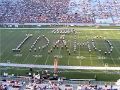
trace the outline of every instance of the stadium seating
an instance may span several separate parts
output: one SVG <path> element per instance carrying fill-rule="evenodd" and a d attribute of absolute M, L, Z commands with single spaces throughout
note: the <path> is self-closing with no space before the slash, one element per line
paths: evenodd
<path fill-rule="evenodd" d="M 55 81 L 43 81 L 38 83 L 38 80 L 34 79 L 32 83 L 31 80 L 33 80 L 29 78 L 30 81 L 28 82 L 29 81 L 24 81 L 23 77 L 22 79 L 21 77 L 19 81 L 17 78 L 12 79 L 14 80 L 6 80 L 0 81 L 0 90 L 119 90 L 118 86 L 117 86 L 114 84 L 110 85 L 112 84 L 105 85 L 107 84 L 95 84 L 97 85 L 91 84 L 74 84 L 77 82 L 71 83 L 73 84 L 67 83 L 66 84 L 63 80 L 64 83 L 63 84 L 59 84 L 59 82 Z M 83 81 L 81 82 L 85 83 L 86 81 L 85 82 Z M 99 83 L 101 83 L 100 80 Z"/>
<path fill-rule="evenodd" d="M 57 23 L 55 22 L 60 23 L 120 23 L 120 1 L 118 0 L 84 0 L 80 1 L 77 3 L 71 1 L 73 0 L 52 0 L 52 2 L 49 2 L 49 0 L 0 0 L 0 23 Z"/>

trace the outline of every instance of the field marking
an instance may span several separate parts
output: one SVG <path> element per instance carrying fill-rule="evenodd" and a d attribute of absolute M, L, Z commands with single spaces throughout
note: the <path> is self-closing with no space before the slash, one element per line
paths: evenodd
<path fill-rule="evenodd" d="M 16 39 L 16 36 L 13 35 L 11 39 L 13 39 L 13 38 Z M 9 47 L 6 47 L 3 53 L 4 56 L 4 52 L 6 51 L 6 49 L 8 49 Z M 14 61 L 16 61 L 17 57 L 15 57 Z M 9 52 L 11 54 L 12 53 L 12 50 Z M 8 58 L 10 56 L 6 57 L 3 59 Z M 11 42 L 12 44 L 13 42 Z M 20 34 L 19 34 L 20 35 Z M 14 37 L 15 37 L 15 38 Z M 21 39 L 22 40 L 22 39 Z M 12 40 L 13 41 L 13 40 Z M 20 62 L 21 63 L 21 62 Z"/>
<path fill-rule="evenodd" d="M 81 55 L 80 50 L 80 45 L 78 45 L 79 47 L 79 58 L 80 58 Z M 79 59 L 79 64 L 81 67 L 82 62 L 82 61 L 83 60 Z M 78 40 L 80 38 L 79 35 L 80 34 L 77 34 Z"/>
<path fill-rule="evenodd" d="M 90 58 L 89 56 L 91 63 L 92 66 L 93 64 L 93 60 L 91 59 L 91 55 L 90 53 Z"/>
<path fill-rule="evenodd" d="M 95 60 L 99 66 L 99 62 L 101 66 L 103 64 L 104 67 L 103 59 L 101 62 L 98 58 L 98 61 L 97 59 Z M 95 38 L 93 37 L 92 36 L 96 36 L 93 30 L 91 30 L 91 35 L 92 35 L 91 38 L 92 41 L 92 38 Z M 91 52 L 90 55 L 91 65 L 93 64 L 92 60 L 93 61 L 91 58 Z M 98 56 L 97 54 L 96 57 Z"/>
<path fill-rule="evenodd" d="M 14 54 L 14 56 L 19 57 L 23 56 L 21 55 L 23 54 Z"/>
<path fill-rule="evenodd" d="M 38 58 L 35 58 L 34 62 L 35 64 Z"/>
<path fill-rule="evenodd" d="M 98 62 L 104 66 L 104 64 L 105 64 L 103 59 L 98 59 Z M 102 58 L 104 56 L 99 53 L 99 54 Z M 94 36 L 96 36 L 94 32 L 93 35 Z"/>
<path fill-rule="evenodd" d="M 72 42 L 71 41 L 72 37 L 71 39 L 71 36 L 69 42 L 70 40 L 70 46 L 68 47 L 72 48 L 71 45 Z M 70 59 L 69 61 L 70 55 L 68 55 L 68 66 L 70 62 Z M 70 49 L 70 53 L 71 55 L 71 51 Z"/>
<path fill-rule="evenodd" d="M 23 61 L 24 62 L 25 62 L 30 54 L 30 52 L 29 52 L 26 57 Z M 21 63 L 22 63 L 22 62 L 21 61 Z"/>
<path fill-rule="evenodd" d="M 111 59 L 114 65 L 115 67 L 116 65 L 115 61 L 111 55 L 110 53 L 110 55 Z M 104 42 L 104 44 L 108 52 L 108 48 Z"/>
<path fill-rule="evenodd" d="M 91 67 L 93 64 L 93 60 L 91 58 L 91 53 L 89 56 L 91 63 Z M 86 33 L 85 34 L 86 38 L 86 42 L 88 39 L 88 37 Z M 93 33 L 93 32 L 92 31 L 92 33 Z M 87 49 L 88 49 L 88 48 L 87 47 Z"/>
<path fill-rule="evenodd" d="M 16 36 L 13 34 L 11 35 L 13 35 L 11 39 L 8 41 L 13 41 L 16 40 Z M 4 53 L 9 47 L 6 47 L 3 52 Z M 12 42 L 8 44 L 14 43 Z M 20 34 L 19 33 L 19 35 L 20 35 Z M 14 39 L 15 40 L 13 40 L 13 39 Z M 23 40 L 23 39 L 22 38 L 22 40 Z M 19 41 L 18 40 L 18 42 L 19 42 Z M 12 50 L 11 49 L 11 51 L 12 51 Z"/>
<path fill-rule="evenodd" d="M 1 52 L 1 56 L 4 55 L 5 51 L 10 47 L 6 47 L 2 53 L 2 49 Z M 8 41 L 10 41 L 14 38 L 12 38 Z M 13 42 L 9 43 L 10 44 Z M 16 39 L 15 37 L 14 39 Z M 1 35 L 1 37 L 2 37 L 2 36 Z M 0 39 L 1 39 L 1 38 L 0 37 Z M 1 44 L 1 46 L 2 46 L 2 45 Z M 10 45 L 9 44 L 9 46 L 10 46 Z M 11 51 L 12 51 L 12 50 L 11 49 Z M 6 56 L 6 58 L 7 58 L 7 57 Z"/>
<path fill-rule="evenodd" d="M 111 55 L 112 62 L 113 61 L 114 62 L 116 62 L 112 57 Z M 115 45 L 114 42 L 113 44 Z M 112 31 L 111 32 L 112 34 Z M 105 34 L 106 34 L 106 33 L 105 32 Z M 115 47 L 115 49 L 116 49 L 116 48 Z M 119 53 L 119 52 L 118 51 L 118 53 Z M 117 63 L 115 63 L 115 64 L 116 64 Z"/>
<path fill-rule="evenodd" d="M 45 66 L 47 64 L 48 60 L 48 58 L 51 56 L 48 54 L 46 59 L 45 62 Z M 61 48 L 59 48 L 59 55 L 60 57 Z M 54 38 L 55 38 L 55 37 L 54 36 Z M 55 42 L 56 42 L 56 41 L 55 40 Z M 53 52 L 54 52 L 54 51 L 53 50 Z M 55 56 L 55 55 L 54 54 L 54 56 Z"/>
<path fill-rule="evenodd" d="M 43 55 L 39 54 L 40 55 L 32 55 L 36 58 L 42 58 Z"/>
<path fill-rule="evenodd" d="M 8 45 L 9 47 L 6 47 L 1 55 L 1 56 L 4 55 L 5 51 L 11 47 L 9 46 L 11 45 Z M 15 41 L 16 38 L 17 37 L 13 35 L 11 39 L 9 41 L 13 40 L 13 36 Z M 5 57 L 4 56 L 4 60 L 9 57 L 9 56 Z M 11 55 L 12 51 L 12 48 L 11 51 L 9 52 Z M 8 44 L 10 44 L 14 42 L 12 42 Z M 16 61 L 17 56 L 15 59 Z"/>
<path fill-rule="evenodd" d="M 70 70 L 68 69 L 75 70 L 108 70 L 106 71 L 112 70 L 110 71 L 114 70 L 112 71 L 116 70 L 120 70 L 120 67 L 102 67 L 88 66 L 58 66 L 58 69 L 65 69 L 63 70 L 67 69 Z M 33 68 L 50 68 L 48 69 L 52 68 L 53 70 L 54 66 L 52 65 L 42 65 L 28 64 L 22 64 L 8 63 L 10 64 L 6 63 L 0 63 L 0 66 L 7 67 L 20 67 Z"/>
<path fill-rule="evenodd" d="M 111 28 L 106 29 L 102 29 L 98 28 L 99 29 L 94 28 L 90 29 L 92 28 L 76 28 L 72 27 L 74 28 L 70 27 L 66 28 L 68 27 L 58 27 L 60 28 L 57 27 L 57 29 L 71 29 L 69 28 L 73 29 L 86 30 L 120 30 L 120 29 L 116 29 L 118 28 L 114 29 L 116 28 L 110 29 Z M 14 29 L 12 30 L 17 29 L 56 29 L 56 28 L 52 28 L 48 27 L 50 28 L 0 28 L 1 29 Z"/>
<path fill-rule="evenodd" d="M 104 59 L 102 58 L 97 60 L 103 65 L 104 66 L 105 66 Z M 99 53 L 100 57 L 102 57 L 107 58 L 105 57 Z M 103 48 L 105 46 L 99 46 Z M 96 36 L 95 33 L 94 36 Z M 102 35 L 102 37 L 103 37 L 103 36 Z M 98 55 L 98 57 L 99 57 L 99 56 Z"/>
<path fill-rule="evenodd" d="M 120 56 L 120 53 L 118 49 L 116 49 L 116 45 L 117 44 L 113 43 L 115 47 L 115 49 L 119 54 Z M 115 38 L 117 36 L 113 34 Z M 118 41 L 120 45 L 120 41 L 118 39 Z M 117 60 L 118 62 L 120 61 L 118 60 Z M 111 32 L 112 34 L 112 31 Z"/>
<path fill-rule="evenodd" d="M 111 58 L 111 59 L 114 65 L 116 66 L 116 65 L 111 55 L 110 54 Z M 108 48 L 104 42 L 104 45 L 108 51 Z M 106 63 L 102 63 L 105 64 L 102 66 L 105 66 Z M 102 60 L 104 59 L 100 59 Z M 103 62 L 104 62 L 105 61 L 103 61 Z"/>
<path fill-rule="evenodd" d="M 60 58 L 64 58 L 63 57 L 62 55 L 54 55 L 54 57 L 56 57 L 60 59 Z"/>
<path fill-rule="evenodd" d="M 38 60 L 38 58 L 35 58 L 35 62 L 34 63 L 36 63 L 37 60 Z M 34 34 L 38 33 L 38 31 L 35 31 Z M 35 44 L 37 45 L 41 40 Z M 39 52 L 41 52 L 41 48 Z M 39 34 L 40 34 L 40 31 L 39 31 Z M 37 46 L 35 46 L 37 48 Z M 43 56 L 43 54 L 41 54 Z M 35 42 L 33 41 L 33 42 Z M 43 33 L 42 34 L 43 34 Z M 39 46 L 38 46 L 39 47 Z"/>
<path fill-rule="evenodd" d="M 47 55 L 46 61 L 45 62 L 45 66 L 47 63 L 48 59 L 50 55 Z"/>
<path fill-rule="evenodd" d="M 58 53 L 60 57 L 61 51 L 61 46 L 59 49 L 59 53 Z M 62 56 L 62 55 L 61 54 L 61 56 Z"/>
<path fill-rule="evenodd" d="M 2 54 L 1 45 L 2 38 L 1 40 L 2 35 L 1 37 L 1 31 L 3 30 L 0 30 L 0 62 L 2 58 L 1 59 Z"/>

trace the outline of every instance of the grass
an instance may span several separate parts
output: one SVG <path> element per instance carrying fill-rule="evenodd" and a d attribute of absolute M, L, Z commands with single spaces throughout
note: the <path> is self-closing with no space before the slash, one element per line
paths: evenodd
<path fill-rule="evenodd" d="M 101 81 L 114 82 L 112 81 L 116 82 L 120 77 L 120 71 L 103 71 L 89 70 L 73 70 L 75 71 L 69 70 L 65 70 L 59 69 L 59 71 L 58 76 L 67 78 L 68 79 L 96 79 L 97 81 Z M 16 68 L 16 69 L 13 67 L 0 67 L 1 72 L 0 75 L 3 75 L 4 72 L 6 72 L 10 75 L 12 75 L 14 73 L 15 76 L 24 76 L 28 75 L 29 72 L 34 73 L 38 73 L 42 74 L 42 71 L 46 69 L 38 69 L 34 68 L 32 72 L 31 72 L 29 68 Z M 53 69 L 48 69 L 50 72 L 50 76 L 53 76 Z"/>
<path fill-rule="evenodd" d="M 6 29 L 0 29 L 1 34 L 0 35 L 0 52 L 0 63 L 6 63 L 10 62 L 11 63 L 30 64 L 36 64 L 49 65 L 53 65 L 54 61 L 54 56 L 58 56 L 59 57 L 58 60 L 59 65 L 63 65 L 80 66 L 105 66 L 105 64 L 108 64 L 108 66 L 120 66 L 120 30 L 118 30 L 119 27 L 116 27 L 117 29 L 113 28 L 109 30 L 108 28 L 108 31 L 105 26 L 105 28 L 106 30 L 98 30 L 100 29 L 93 30 L 96 28 L 91 27 L 87 28 L 83 27 L 76 27 L 75 29 L 77 33 L 76 35 L 72 33 L 68 34 L 65 35 L 65 39 L 67 42 L 67 44 L 71 53 L 71 55 L 70 56 L 64 46 L 63 50 L 62 48 L 55 48 L 52 53 L 48 54 L 48 49 L 49 51 L 52 47 L 54 42 L 55 42 L 60 38 L 61 34 L 53 34 L 52 31 L 54 29 L 42 29 L 44 28 L 38 29 L 23 29 L 25 28 L 19 29 L 10 29 L 4 28 Z M 120 78 L 120 75 L 118 74 L 113 74 L 107 73 L 101 72 L 103 73 L 97 73 L 97 71 L 93 71 L 95 72 L 84 70 L 86 71 L 80 71 L 80 72 L 76 70 L 76 72 L 69 72 L 69 74 L 66 72 L 58 74 L 61 76 L 64 76 L 68 78 L 94 78 L 95 75 L 97 75 L 97 80 L 116 80 Z M 45 39 L 40 38 L 42 39 L 36 44 L 37 51 L 36 52 L 32 51 L 32 52 L 29 51 L 30 47 L 34 41 L 35 41 L 38 36 L 42 36 L 44 34 L 50 41 L 50 42 L 49 46 L 44 49 L 38 50 L 38 47 L 41 47 L 46 43 Z M 13 52 L 12 49 L 17 47 L 19 44 L 26 36 L 25 35 L 27 34 L 33 34 L 33 36 L 26 42 L 24 44 L 21 48 L 21 51 L 18 53 Z M 81 46 L 77 45 L 77 50 L 75 53 L 73 52 L 74 48 L 73 47 L 74 39 L 76 36 L 76 42 L 80 44 L 85 43 L 88 41 L 90 42 L 90 46 L 92 51 L 89 54 L 87 46 Z M 114 48 L 113 47 L 113 52 L 109 55 L 105 55 L 104 52 L 109 50 L 108 42 L 107 44 L 104 39 L 105 38 L 111 42 Z M 102 50 L 101 52 L 95 51 L 92 46 L 92 39 L 94 39 L 96 46 L 98 49 Z M 24 74 L 27 72 L 29 72 L 29 70 L 21 70 L 15 69 L 16 73 L 23 74 Z M 12 73 L 12 72 L 11 68 L 10 71 L 8 68 L 8 72 Z M 98 38 L 96 38 L 94 37 L 98 36 Z"/>
<path fill-rule="evenodd" d="M 5 63 L 9 62 L 14 63 L 37 64 L 42 64 L 53 65 L 54 60 L 54 56 L 59 56 L 59 65 L 65 65 L 84 66 L 105 66 L 106 62 L 108 65 L 109 66 L 120 66 L 120 31 L 118 30 L 106 30 L 102 31 L 98 30 L 82 30 L 76 29 L 77 33 L 76 35 L 74 34 L 65 35 L 65 39 L 67 42 L 67 44 L 71 53 L 71 55 L 68 54 L 66 48 L 65 50 L 65 46 L 63 49 L 59 48 L 55 48 L 52 53 L 48 54 L 48 50 L 50 50 L 55 42 L 59 39 L 61 35 L 59 34 L 54 34 L 52 33 L 52 29 L 48 29 L 44 30 L 40 29 L 20 29 L 16 30 L 10 29 L 1 29 L 1 57 L 0 62 L 5 62 Z M 46 42 L 43 38 L 36 44 L 37 51 L 35 53 L 34 51 L 30 52 L 29 51 L 30 47 L 34 41 L 35 41 L 38 36 L 42 36 L 44 34 L 50 41 L 50 42 L 49 46 L 44 49 L 38 50 L 38 47 L 42 47 Z M 17 47 L 22 40 L 26 37 L 25 35 L 29 33 L 34 35 L 21 47 L 21 52 L 17 53 L 13 52 L 12 49 Z M 92 51 L 89 54 L 87 46 L 81 46 L 77 45 L 77 50 L 74 54 L 73 50 L 73 46 L 74 40 L 75 36 L 76 38 L 77 43 L 81 43 L 79 44 L 85 43 L 88 41 L 90 42 L 90 46 Z M 105 55 L 104 52 L 109 50 L 108 42 L 107 44 L 103 38 L 104 38 L 104 37 L 111 42 L 114 48 L 113 47 L 113 52 L 109 55 Z M 97 38 L 93 39 L 95 40 L 96 47 L 103 51 L 99 52 L 94 50 L 92 44 L 91 45 L 92 39 L 96 36 L 101 36 L 102 38 Z"/>

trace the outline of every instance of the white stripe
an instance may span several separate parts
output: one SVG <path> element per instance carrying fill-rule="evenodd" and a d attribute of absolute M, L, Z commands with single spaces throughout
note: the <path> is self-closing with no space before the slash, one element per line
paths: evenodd
<path fill-rule="evenodd" d="M 59 69 L 75 69 L 88 70 L 120 70 L 120 67 L 102 67 L 88 66 L 58 66 Z M 8 63 L 0 63 L 0 66 L 15 67 L 21 67 L 34 68 L 54 68 L 54 65 L 41 65 L 27 64 L 22 64 Z"/>

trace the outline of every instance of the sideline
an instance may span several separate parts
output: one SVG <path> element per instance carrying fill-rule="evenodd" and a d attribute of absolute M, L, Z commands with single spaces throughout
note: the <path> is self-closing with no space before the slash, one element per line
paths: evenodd
<path fill-rule="evenodd" d="M 71 69 L 76 70 L 74 69 L 87 70 L 120 70 L 120 67 L 102 67 L 88 66 L 58 66 L 59 69 Z M 20 67 L 33 68 L 47 68 L 45 69 L 49 68 L 53 69 L 55 67 L 52 65 L 41 65 L 27 64 L 23 64 L 9 63 L 0 63 L 0 66 L 9 67 Z"/>

